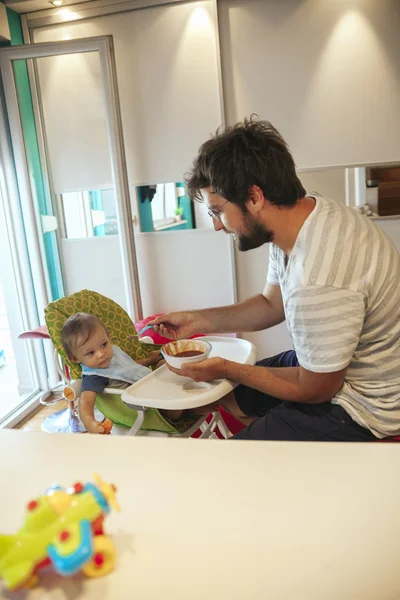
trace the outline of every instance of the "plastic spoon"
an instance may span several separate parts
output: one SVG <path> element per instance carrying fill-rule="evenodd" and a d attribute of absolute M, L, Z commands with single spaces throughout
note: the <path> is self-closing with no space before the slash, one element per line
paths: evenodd
<path fill-rule="evenodd" d="M 134 335 L 128 337 L 131 338 L 135 338 L 139 339 L 142 335 L 145 332 L 150 329 L 154 329 L 154 325 L 146 325 L 140 332 Z"/>
<path fill-rule="evenodd" d="M 138 333 L 138 337 L 141 337 L 143 333 L 150 329 L 154 329 L 154 325 L 150 324 L 151 325 L 147 325 Z"/>

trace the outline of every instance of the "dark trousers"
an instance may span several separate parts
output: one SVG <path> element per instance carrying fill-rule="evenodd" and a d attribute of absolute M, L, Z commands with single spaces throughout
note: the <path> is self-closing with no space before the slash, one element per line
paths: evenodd
<path fill-rule="evenodd" d="M 369 430 L 357 424 L 341 406 L 329 402 L 318 404 L 295 403 L 281 400 L 259 391 L 240 385 L 234 391 L 236 401 L 242 412 L 246 415 L 259 417 L 255 422 L 235 436 L 235 439 L 262 440 L 363 442 L 372 441 L 377 439 Z M 257 363 L 258 366 L 271 367 L 299 367 L 295 351 L 287 351 L 271 358 L 265 359 Z"/>

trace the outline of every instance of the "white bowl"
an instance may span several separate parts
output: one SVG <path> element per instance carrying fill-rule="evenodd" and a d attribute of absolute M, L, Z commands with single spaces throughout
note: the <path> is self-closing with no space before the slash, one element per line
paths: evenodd
<path fill-rule="evenodd" d="M 183 364 L 199 362 L 209 357 L 212 348 L 211 344 L 200 339 L 187 339 L 185 340 L 179 340 L 168 343 L 162 347 L 161 352 L 167 363 L 176 369 L 180 369 Z M 199 352 L 194 356 L 178 356 L 179 354 L 185 352 Z"/>

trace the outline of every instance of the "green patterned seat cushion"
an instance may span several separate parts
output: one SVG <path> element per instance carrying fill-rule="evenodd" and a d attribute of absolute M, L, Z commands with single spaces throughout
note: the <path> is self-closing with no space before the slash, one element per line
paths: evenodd
<path fill-rule="evenodd" d="M 115 302 L 108 298 L 96 292 L 87 290 L 82 291 L 69 295 L 49 304 L 45 310 L 45 319 L 51 340 L 65 363 L 69 368 L 71 379 L 81 379 L 81 368 L 79 364 L 74 363 L 69 360 L 64 349 L 61 336 L 63 325 L 68 318 L 79 311 L 92 314 L 101 320 L 109 333 L 112 344 L 118 346 L 134 360 L 145 358 L 154 347 L 146 344 L 142 346 L 137 337 L 134 325 L 126 311 Z M 118 395 L 101 394 L 97 396 L 96 407 L 107 417 L 117 424 L 131 428 L 137 417 L 137 411 L 124 404 Z M 176 433 L 185 431 L 190 424 L 186 416 L 173 426 L 161 415 L 157 409 L 148 409 L 145 413 L 145 418 L 142 429 Z M 189 419 L 193 422 L 197 417 Z"/>
<path fill-rule="evenodd" d="M 96 401 L 96 408 L 106 417 L 119 426 L 131 428 L 135 422 L 137 417 L 137 411 L 129 407 L 121 400 L 121 396 L 112 394 L 98 394 Z M 160 431 L 173 434 L 182 433 L 194 425 L 199 418 L 198 416 L 184 413 L 181 419 L 177 422 L 173 424 L 167 421 L 156 408 L 148 408 L 144 414 L 144 420 L 141 429 L 147 431 Z"/>
<path fill-rule="evenodd" d="M 114 301 L 96 292 L 88 290 L 84 290 L 67 296 L 49 304 L 45 310 L 45 319 L 51 340 L 66 364 L 69 368 L 72 379 L 81 378 L 81 365 L 71 362 L 68 358 L 63 347 L 61 336 L 63 326 L 66 320 L 75 313 L 82 312 L 92 314 L 101 320 L 109 333 L 112 344 L 118 346 L 134 360 L 148 357 L 149 349 L 143 347 L 136 336 L 136 331 L 133 323 L 126 311 Z"/>

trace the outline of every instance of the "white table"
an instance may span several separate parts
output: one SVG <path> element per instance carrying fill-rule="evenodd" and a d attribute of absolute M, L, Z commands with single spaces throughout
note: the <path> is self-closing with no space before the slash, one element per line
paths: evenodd
<path fill-rule="evenodd" d="M 78 480 L 87 480 L 94 470 L 118 486 L 122 513 L 109 516 L 106 525 L 118 548 L 119 562 L 116 571 L 103 579 L 86 580 L 78 576 L 67 581 L 48 574 L 42 577 L 42 586 L 25 596 L 17 594 L 14 598 L 40 599 L 193 600 L 266 600 L 380 600 L 399 597 L 400 590 L 400 446 L 395 444 L 327 444 L 192 440 L 33 433 L 2 430 L 0 434 L 1 475 L 0 528 L 1 533 L 14 533 L 21 524 L 26 503 L 54 482 L 69 485 Z"/>

